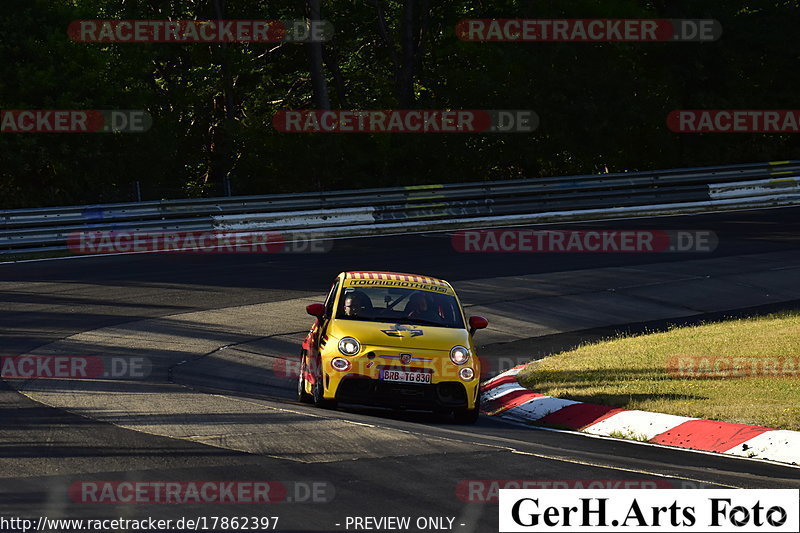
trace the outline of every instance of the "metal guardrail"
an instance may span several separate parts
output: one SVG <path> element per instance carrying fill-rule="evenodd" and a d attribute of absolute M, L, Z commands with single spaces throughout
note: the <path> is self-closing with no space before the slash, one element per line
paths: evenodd
<path fill-rule="evenodd" d="M 308 232 L 320 236 L 339 236 L 391 233 L 403 231 L 520 224 L 542 221 L 572 220 L 748 207 L 800 204 L 800 160 L 751 164 L 656 171 L 372 189 L 349 191 L 161 201 L 0 211 L 0 255 L 20 255 L 66 251 L 68 235 L 88 231 L 126 231 L 130 232 L 287 230 Z"/>

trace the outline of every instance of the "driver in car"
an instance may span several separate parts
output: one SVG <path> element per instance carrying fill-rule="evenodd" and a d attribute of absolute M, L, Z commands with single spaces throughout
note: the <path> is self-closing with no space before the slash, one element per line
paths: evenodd
<path fill-rule="evenodd" d="M 343 306 L 344 315 L 351 318 L 364 317 L 368 316 L 371 307 L 371 302 L 367 296 L 360 292 L 354 292 L 346 295 L 344 299 Z"/>

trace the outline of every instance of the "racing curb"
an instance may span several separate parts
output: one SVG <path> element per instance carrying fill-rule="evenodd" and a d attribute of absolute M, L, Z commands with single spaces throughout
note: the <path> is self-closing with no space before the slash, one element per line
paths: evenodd
<path fill-rule="evenodd" d="M 517 374 L 527 365 L 521 365 L 504 372 L 481 385 L 482 413 L 511 421 L 578 431 L 595 435 L 627 438 L 644 442 L 793 464 L 800 465 L 800 432 L 657 413 L 611 407 L 557 398 L 533 392 L 521 386 L 517 381 Z"/>

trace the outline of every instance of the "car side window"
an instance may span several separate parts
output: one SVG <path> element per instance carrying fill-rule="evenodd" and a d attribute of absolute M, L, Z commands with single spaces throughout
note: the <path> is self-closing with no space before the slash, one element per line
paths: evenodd
<path fill-rule="evenodd" d="M 326 311 L 326 317 L 332 317 L 334 310 L 333 308 L 335 299 L 339 284 L 338 278 L 334 283 L 330 291 L 325 303 Z"/>

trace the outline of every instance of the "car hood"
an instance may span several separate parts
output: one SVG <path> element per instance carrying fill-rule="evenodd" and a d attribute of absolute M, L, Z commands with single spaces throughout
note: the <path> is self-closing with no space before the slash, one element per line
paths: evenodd
<path fill-rule="evenodd" d="M 335 320 L 329 331 L 329 335 L 337 339 L 348 336 L 356 338 L 363 346 L 382 346 L 396 348 L 449 351 L 453 346 L 458 345 L 468 346 L 469 336 L 467 331 L 463 329 L 436 327 L 406 324 L 358 321 L 354 320 Z"/>

